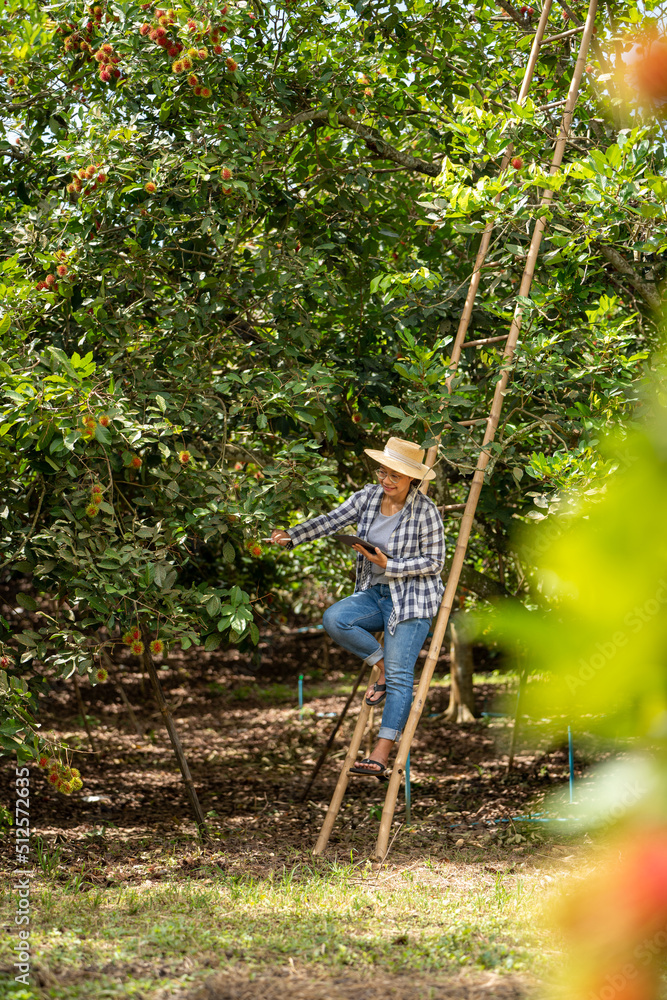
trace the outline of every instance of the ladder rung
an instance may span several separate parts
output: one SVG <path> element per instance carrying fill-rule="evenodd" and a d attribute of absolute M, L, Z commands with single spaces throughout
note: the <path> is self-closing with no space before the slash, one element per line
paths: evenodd
<path fill-rule="evenodd" d="M 561 106 L 567 103 L 567 99 L 561 99 L 536 108 L 538 111 L 542 111 L 550 109 L 556 107 Z"/>
<path fill-rule="evenodd" d="M 507 339 L 508 334 L 466 342 L 465 340 L 462 345 L 462 348 L 473 347 L 479 346 L 502 341 Z"/>
<path fill-rule="evenodd" d="M 543 45 L 572 36 L 579 32 L 583 31 L 584 26 L 583 24 L 574 28 L 547 38 L 541 43 Z"/>

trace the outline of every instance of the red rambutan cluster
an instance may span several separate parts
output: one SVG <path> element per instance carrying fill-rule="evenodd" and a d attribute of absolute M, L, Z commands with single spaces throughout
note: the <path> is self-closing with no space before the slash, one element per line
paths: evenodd
<path fill-rule="evenodd" d="M 41 754 L 38 760 L 38 766 L 45 770 L 48 768 L 48 772 L 47 780 L 59 791 L 64 794 L 70 794 L 74 791 L 78 791 L 83 787 L 83 783 L 80 772 L 77 768 L 68 766 L 53 758 L 49 758 L 46 754 Z"/>
<path fill-rule="evenodd" d="M 88 197 L 94 193 L 102 184 L 106 183 L 108 176 L 101 163 L 94 164 L 90 163 L 87 167 L 81 168 L 72 175 L 72 180 L 67 186 L 67 192 L 71 195 L 82 194 L 82 197 Z M 93 183 L 88 185 L 84 191 L 84 181 L 92 181 Z"/>

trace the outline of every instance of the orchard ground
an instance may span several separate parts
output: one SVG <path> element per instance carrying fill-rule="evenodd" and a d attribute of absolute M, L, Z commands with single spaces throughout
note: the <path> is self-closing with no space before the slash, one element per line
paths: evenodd
<path fill-rule="evenodd" d="M 137 736 L 113 682 L 81 687 L 98 753 L 91 755 L 71 681 L 56 681 L 40 712 L 43 728 L 82 750 L 75 757 L 85 783 L 81 792 L 65 797 L 54 791 L 36 766 L 31 774 L 33 988 L 10 987 L 9 997 L 91 1000 L 98 997 L 193 998 L 200 1000 L 293 998 L 340 1000 L 387 998 L 516 998 L 537 996 L 560 960 L 556 938 L 535 917 L 547 889 L 577 862 L 583 847 L 553 827 L 524 824 L 511 818 L 539 808 L 540 797 L 567 779 L 567 753 L 559 722 L 531 724 L 531 752 L 520 740 L 513 772 L 506 769 L 511 726 L 505 718 L 488 716 L 466 726 L 447 725 L 440 714 L 448 701 L 448 662 L 444 655 L 412 751 L 412 817 L 408 827 L 401 795 L 389 854 L 382 865 L 371 861 L 385 789 L 376 779 L 352 779 L 328 850 L 322 859 L 311 856 L 356 714 L 354 708 L 305 802 L 299 800 L 319 752 L 356 675 L 358 664 L 331 642 L 323 667 L 323 636 L 278 626 L 263 635 L 260 664 L 236 650 L 172 655 L 160 674 L 214 839 L 209 847 L 199 845 L 180 774 L 149 688 L 128 650 L 121 665 L 125 689 L 144 734 Z M 515 679 L 489 672 L 474 675 L 478 711 L 513 705 Z M 0 953 L 0 977 L 10 983 L 13 934 L 7 934 Z M 1 862 L 9 885 L 13 866 L 11 829 L 4 828 Z M 577 741 L 577 770 L 580 775 L 594 752 L 581 735 Z M 1 774 L 7 802 L 13 801 L 13 765 L 4 759 Z M 305 674 L 305 711 L 300 719 L 297 703 L 297 676 Z M 6 895 L 2 926 L 13 930 L 13 897 Z"/>

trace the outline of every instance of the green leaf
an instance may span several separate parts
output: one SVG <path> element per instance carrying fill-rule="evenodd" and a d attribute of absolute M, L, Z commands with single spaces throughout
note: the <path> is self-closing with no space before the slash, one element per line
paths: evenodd
<path fill-rule="evenodd" d="M 29 595 L 24 593 L 19 593 L 16 597 L 17 604 L 27 610 L 32 611 L 37 611 L 38 605 L 35 599 Z"/>

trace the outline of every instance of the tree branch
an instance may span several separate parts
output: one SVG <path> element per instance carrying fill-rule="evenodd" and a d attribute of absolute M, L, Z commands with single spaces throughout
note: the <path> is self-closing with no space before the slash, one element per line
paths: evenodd
<path fill-rule="evenodd" d="M 398 164 L 405 169 L 422 173 L 436 178 L 440 173 L 440 165 L 435 163 L 411 156 L 388 144 L 377 129 L 364 125 L 345 114 L 337 113 L 338 123 L 355 132 L 365 143 L 366 147 L 375 153 L 377 157 L 390 160 Z M 284 133 L 301 124 L 312 122 L 329 122 L 329 113 L 327 109 L 318 109 L 300 113 L 277 127 L 280 134 Z"/>
<path fill-rule="evenodd" d="M 517 12 L 507 0 L 496 0 L 497 5 L 501 7 L 519 26 L 525 30 L 526 24 L 520 13 Z"/>
<path fill-rule="evenodd" d="M 639 293 L 646 303 L 654 309 L 659 309 L 661 305 L 661 297 L 655 284 L 646 281 L 639 276 L 634 269 L 619 252 L 610 247 L 596 242 L 595 247 L 601 254 L 614 268 L 617 272 L 625 276 L 634 289 Z"/>

